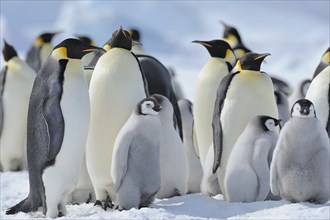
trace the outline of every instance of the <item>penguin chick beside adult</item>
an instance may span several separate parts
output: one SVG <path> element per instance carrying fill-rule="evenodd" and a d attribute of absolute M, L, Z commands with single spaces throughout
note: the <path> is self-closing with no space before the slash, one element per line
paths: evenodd
<path fill-rule="evenodd" d="M 212 123 L 213 111 L 218 87 L 221 81 L 233 68 L 235 66 L 236 60 L 234 53 L 228 43 L 222 40 L 212 40 L 210 41 L 193 41 L 193 43 L 198 43 L 204 46 L 208 51 L 211 56 L 200 72 L 196 83 L 193 109 L 194 115 L 194 124 L 200 160 L 203 168 L 206 155 L 213 139 L 212 132 Z"/>
<path fill-rule="evenodd" d="M 242 133 L 237 140 L 228 159 L 226 174 L 224 180 L 224 184 L 227 200 L 230 202 L 247 202 L 264 201 L 266 198 L 270 190 L 269 183 L 269 167 L 268 160 L 271 156 L 275 147 L 278 137 L 277 133 L 275 131 L 275 127 L 279 124 L 279 120 L 265 115 L 261 115 L 253 118 L 247 125 Z"/>
<path fill-rule="evenodd" d="M 217 172 L 217 174 L 221 189 L 225 199 L 227 201 L 226 194 L 227 194 L 224 188 L 224 180 L 228 159 L 232 149 L 236 141 L 243 131 L 245 127 L 254 116 L 261 115 L 267 115 L 274 118 L 278 118 L 278 112 L 275 98 L 273 85 L 270 77 L 265 73 L 260 71 L 260 67 L 262 62 L 269 54 L 248 53 L 238 61 L 241 71 L 225 76 L 218 88 L 212 121 L 213 131 L 214 158 L 213 173 Z M 221 168 L 217 171 L 219 166 Z"/>
<path fill-rule="evenodd" d="M 290 120 L 286 123 L 279 136 L 278 142 L 275 148 L 270 170 L 270 182 L 271 190 L 274 195 L 280 194 L 282 197 L 291 202 L 304 202 L 306 201 L 318 203 L 325 203 L 330 200 L 329 185 L 330 178 L 329 155 L 330 151 L 329 147 L 329 138 L 322 124 L 318 119 L 312 102 L 306 99 L 300 99 L 292 107 Z"/>
<path fill-rule="evenodd" d="M 156 198 L 166 198 L 186 194 L 187 190 L 188 169 L 188 165 L 187 158 L 185 154 L 184 147 L 179 135 L 174 128 L 173 123 L 173 107 L 170 101 L 164 96 L 157 94 L 150 96 L 154 98 L 159 102 L 163 109 L 159 112 L 159 117 L 161 124 L 161 132 L 162 132 L 160 144 L 161 187 L 157 194 L 156 193 Z"/>
<path fill-rule="evenodd" d="M 158 113 L 162 108 L 155 98 L 150 97 L 144 99 L 138 103 L 136 107 L 127 121 L 121 129 L 116 138 L 113 153 L 113 157 L 111 169 L 111 175 L 115 184 L 115 190 L 117 197 L 116 202 L 119 210 L 146 207 L 154 200 L 156 194 L 161 186 L 160 153 L 161 127 L 160 121 L 158 117 Z"/>
<path fill-rule="evenodd" d="M 38 73 L 41 67 L 45 62 L 49 55 L 52 51 L 53 50 L 53 46 L 51 42 L 53 38 L 57 33 L 43 33 L 37 37 L 34 42 L 32 46 L 29 50 L 26 56 L 26 62 L 34 69 L 36 73 Z"/>
<path fill-rule="evenodd" d="M 91 118 L 87 141 L 86 152 L 86 159 L 88 172 L 92 181 L 96 196 L 96 204 L 101 205 L 105 209 L 111 205 L 111 200 L 115 200 L 115 189 L 113 180 L 110 173 L 111 168 L 114 143 L 119 131 L 126 122 L 137 103 L 148 96 L 148 91 L 145 77 L 137 57 L 130 51 L 132 46 L 132 41 L 128 32 L 121 27 L 114 32 L 110 41 L 111 49 L 102 55 L 96 64 L 90 84 L 89 92 L 90 94 L 91 114 Z"/>
<path fill-rule="evenodd" d="M 55 47 L 38 74 L 35 79 L 29 103 L 27 127 L 27 157 L 28 161 L 30 190 L 28 197 L 13 207 L 7 210 L 6 214 L 14 214 L 21 211 L 24 212 L 36 211 L 41 205 L 43 208 L 43 212 L 47 217 L 54 218 L 66 214 L 65 202 L 67 195 L 72 192 L 77 183 L 79 172 L 83 158 L 89 122 L 89 105 L 88 88 L 83 73 L 81 60 L 82 56 L 86 54 L 88 49 L 94 49 L 94 47 L 87 45 L 76 39 L 66 39 Z"/>
<path fill-rule="evenodd" d="M 4 40 L 3 56 L 4 60 L 4 66 L 0 73 L 0 151 L 1 149 L 0 158 L 0 162 L 2 166 L 2 171 L 17 171 L 24 168 L 25 160 L 25 145 L 27 130 L 27 121 L 28 105 L 33 84 L 36 75 L 33 69 L 24 61 L 19 58 L 15 49 Z"/>
<path fill-rule="evenodd" d="M 329 137 L 330 139 L 330 65 L 328 62 L 328 65 L 320 72 L 314 77 L 307 91 L 305 98 L 311 101 L 313 104 L 318 118 L 326 129 Z M 330 56 L 330 52 L 326 52 L 329 54 L 323 56 Z"/>
<path fill-rule="evenodd" d="M 192 107 L 192 103 L 187 99 L 182 99 L 178 101 L 178 103 L 180 109 L 182 121 L 183 137 L 183 142 L 187 158 L 188 166 L 188 178 L 187 193 L 197 193 L 201 191 L 200 188 L 201 181 L 203 174 L 203 170 L 197 153 L 196 152 L 194 144 L 194 129 L 193 127 L 194 125 Z"/>

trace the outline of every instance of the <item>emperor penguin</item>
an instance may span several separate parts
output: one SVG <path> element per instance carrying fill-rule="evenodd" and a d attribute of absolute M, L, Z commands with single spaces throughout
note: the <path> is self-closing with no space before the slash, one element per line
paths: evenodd
<path fill-rule="evenodd" d="M 324 53 L 322 56 L 321 60 L 314 73 L 313 78 L 314 78 L 327 67 L 330 65 L 330 46 Z"/>
<path fill-rule="evenodd" d="M 211 56 L 200 72 L 196 84 L 195 90 L 193 111 L 194 113 L 194 125 L 200 159 L 203 168 L 207 152 L 212 142 L 212 123 L 213 111 L 218 87 L 221 81 L 233 68 L 235 66 L 236 60 L 234 53 L 228 43 L 222 40 L 212 40 L 210 41 L 193 41 L 194 43 L 198 43 L 202 45 L 207 49 Z"/>
<path fill-rule="evenodd" d="M 19 58 L 15 49 L 4 40 L 3 56 L 4 60 L 4 66 L 0 73 L 0 151 L 1 149 L 0 157 L 0 161 L 3 171 L 17 171 L 23 169 L 25 164 L 25 148 L 27 128 L 27 119 L 28 105 L 35 76 L 36 75 L 33 69 L 24 61 Z"/>
<path fill-rule="evenodd" d="M 291 112 L 291 117 L 279 134 L 279 139 L 274 152 L 270 170 L 270 184 L 271 190 L 274 195 L 280 194 L 281 197 L 291 202 L 302 202 L 325 203 L 329 201 L 330 197 L 329 189 L 330 173 L 329 157 L 330 153 L 329 138 L 325 129 L 321 122 L 318 120 L 316 111 L 312 102 L 306 99 L 299 99 L 293 106 Z"/>
<path fill-rule="evenodd" d="M 307 91 L 305 98 L 311 101 L 313 104 L 318 118 L 326 129 L 329 137 L 330 139 L 330 63 L 328 63 L 328 64 L 322 71 L 315 75 Z M 330 52 L 327 52 L 327 56 L 329 56 L 330 56 Z M 329 57 L 327 58 L 330 59 Z"/>
<path fill-rule="evenodd" d="M 161 188 L 156 195 L 156 198 L 166 198 L 181 195 L 185 195 L 187 192 L 188 166 L 187 158 L 185 154 L 184 147 L 179 135 L 176 131 L 173 126 L 173 107 L 170 101 L 164 96 L 157 94 L 150 96 L 154 98 L 159 102 L 163 109 L 159 112 L 159 117 L 161 124 L 161 130 L 162 134 L 161 138 L 160 149 Z"/>
<path fill-rule="evenodd" d="M 224 26 L 223 39 L 227 41 L 233 50 L 236 57 L 238 59 L 245 55 L 246 53 L 251 52 L 251 50 L 247 48 L 244 44 L 238 31 L 235 27 L 229 25 L 222 21 L 221 20 L 221 24 Z"/>
<path fill-rule="evenodd" d="M 136 42 L 132 46 L 132 52 L 137 55 L 139 55 L 146 54 L 142 46 L 141 41 L 142 37 L 141 39 L 141 34 L 139 30 L 135 28 L 129 28 L 128 31 L 132 39 L 132 41 Z"/>
<path fill-rule="evenodd" d="M 180 111 L 177 100 L 172 83 L 170 74 L 168 70 L 159 60 L 154 57 L 147 55 L 137 55 L 138 58 L 143 71 L 147 81 L 148 89 L 150 95 L 154 94 L 158 94 L 163 95 L 168 98 L 172 105 L 174 110 L 173 118 L 175 127 L 178 131 L 180 135 L 181 139 L 183 138 L 181 116 Z"/>
<path fill-rule="evenodd" d="M 53 38 L 57 33 L 43 33 L 37 37 L 34 42 L 32 46 L 27 53 L 26 58 L 26 62 L 34 69 L 36 73 L 38 73 L 40 69 L 52 51 L 53 50 L 53 46 L 51 42 Z"/>
<path fill-rule="evenodd" d="M 114 181 L 117 198 L 116 204 L 119 210 L 146 207 L 153 202 L 156 194 L 161 186 L 160 155 L 161 125 L 158 115 L 162 108 L 155 98 L 149 97 L 139 102 L 126 122 L 119 132 L 115 142 L 113 153 L 113 157 L 111 169 L 111 176 Z"/>
<path fill-rule="evenodd" d="M 220 184 L 221 190 L 224 196 L 225 200 L 227 200 L 224 185 L 224 180 L 229 156 L 236 141 L 243 131 L 245 127 L 252 118 L 258 115 L 267 115 L 274 118 L 278 118 L 278 112 L 275 98 L 273 85 L 270 76 L 265 73 L 260 71 L 260 67 L 262 62 L 269 54 L 248 53 L 238 61 L 238 66 L 241 71 L 227 75 L 221 82 L 218 88 L 214 109 L 212 125 L 213 129 L 213 135 L 214 157 L 213 173 L 217 172 L 218 180 Z M 221 170 L 217 170 L 219 166 Z"/>
<path fill-rule="evenodd" d="M 276 126 L 279 125 L 279 120 L 265 115 L 257 115 L 247 125 L 242 133 L 237 140 L 228 159 L 227 167 L 224 182 L 224 186 L 226 194 L 226 199 L 230 202 L 247 202 L 264 201 L 269 193 L 270 192 L 269 179 L 270 179 L 268 158 L 270 158 L 277 142 L 278 136 L 275 130 Z"/>
<path fill-rule="evenodd" d="M 87 84 L 83 74 L 81 59 L 89 50 L 95 48 L 85 44 L 78 40 L 69 38 L 63 41 L 55 47 L 36 77 L 34 83 L 29 104 L 27 126 L 27 157 L 28 161 L 30 190 L 28 197 L 16 205 L 7 210 L 6 214 L 14 214 L 20 211 L 25 212 L 36 211 L 41 205 L 43 208 L 43 213 L 50 218 L 55 218 L 66 214 L 66 209 L 65 205 L 67 196 L 70 194 L 76 185 L 83 158 L 89 122 L 89 100 Z"/>
<path fill-rule="evenodd" d="M 91 109 L 90 125 L 88 134 L 86 150 L 86 159 L 88 172 L 92 181 L 96 196 L 96 204 L 101 205 L 105 209 L 112 206 L 112 200 L 115 200 L 115 189 L 113 180 L 110 174 L 114 144 L 119 131 L 126 122 L 137 103 L 148 96 L 148 91 L 145 77 L 137 57 L 131 52 L 132 42 L 130 34 L 121 27 L 113 33 L 110 44 L 112 48 L 102 55 L 96 64 L 90 84 L 89 90 Z"/>
<path fill-rule="evenodd" d="M 183 141 L 185 152 L 187 157 L 188 167 L 187 193 L 197 193 L 201 191 L 200 186 L 203 173 L 202 167 L 197 153 L 194 144 L 194 132 L 193 125 L 194 127 L 193 114 L 192 110 L 193 106 L 192 103 L 187 99 L 182 99 L 178 101 L 178 103 L 180 109 L 182 121 L 183 137 Z"/>

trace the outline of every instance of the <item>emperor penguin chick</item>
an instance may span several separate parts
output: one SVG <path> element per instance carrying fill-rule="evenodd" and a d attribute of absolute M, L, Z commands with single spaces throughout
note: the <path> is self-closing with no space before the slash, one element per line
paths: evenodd
<path fill-rule="evenodd" d="M 0 152 L 0 161 L 3 171 L 17 171 L 24 168 L 25 160 L 25 146 L 27 130 L 27 123 L 28 105 L 33 84 L 35 76 L 34 70 L 24 61 L 19 58 L 15 49 L 4 40 L 3 56 L 4 58 L 4 67 L 0 73 Z"/>
<path fill-rule="evenodd" d="M 330 200 L 329 185 L 330 178 L 329 155 L 330 151 L 329 138 L 326 131 L 321 123 L 318 119 L 312 102 L 306 99 L 300 99 L 292 107 L 290 120 L 286 123 L 279 136 L 278 142 L 275 148 L 270 170 L 270 180 L 271 192 L 275 195 L 281 194 L 281 197 L 291 202 L 303 202 L 307 201 L 317 203 L 325 203 Z"/>
<path fill-rule="evenodd" d="M 164 96 L 157 94 L 155 94 L 150 97 L 154 97 L 159 103 L 162 107 L 162 111 L 159 112 L 159 117 L 161 124 L 161 130 L 162 134 L 161 139 L 160 149 L 161 183 L 161 187 L 156 196 L 156 198 L 166 198 L 186 194 L 187 190 L 188 166 L 187 159 L 184 151 L 184 147 L 182 142 L 178 133 L 175 129 L 173 125 L 173 107 L 170 101 Z"/>
<path fill-rule="evenodd" d="M 150 97 L 151 98 L 146 98 L 139 102 L 129 118 L 120 131 L 116 139 L 113 153 L 113 157 L 111 169 L 111 174 L 114 181 L 118 208 L 121 210 L 135 208 L 147 207 L 154 199 L 156 194 L 160 188 L 161 184 L 160 161 L 160 153 L 161 125 L 158 116 L 158 112 L 161 111 L 161 106 L 154 98 Z"/>
<path fill-rule="evenodd" d="M 27 154 L 29 174 L 30 190 L 28 197 L 6 212 L 8 214 L 14 214 L 20 211 L 25 212 L 36 211 L 41 205 L 43 208 L 43 212 L 47 217 L 54 218 L 66 214 L 66 209 L 65 205 L 67 197 L 73 190 L 77 183 L 79 172 L 82 162 L 85 149 L 89 122 L 89 106 L 88 87 L 83 72 L 81 60 L 82 56 L 89 52 L 86 50 L 95 49 L 94 47 L 87 45 L 76 39 L 66 39 L 56 46 L 36 77 L 31 94 L 28 113 Z"/>
<path fill-rule="evenodd" d="M 278 137 L 277 133 L 275 132 L 275 127 L 279 124 L 279 120 L 264 115 L 260 115 L 253 118 L 248 124 L 236 142 L 229 157 L 224 182 L 226 197 L 229 202 L 247 202 L 264 201 L 266 198 L 270 190 L 269 183 L 269 169 L 268 158 L 271 156 L 276 144 Z"/>
<path fill-rule="evenodd" d="M 188 163 L 188 178 L 187 193 L 195 193 L 200 192 L 200 186 L 203 173 L 202 167 L 194 145 L 194 127 L 193 129 L 194 124 L 193 119 L 192 104 L 189 100 L 185 99 L 181 99 L 178 103 L 180 109 L 182 121 L 183 135 L 183 142 Z"/>

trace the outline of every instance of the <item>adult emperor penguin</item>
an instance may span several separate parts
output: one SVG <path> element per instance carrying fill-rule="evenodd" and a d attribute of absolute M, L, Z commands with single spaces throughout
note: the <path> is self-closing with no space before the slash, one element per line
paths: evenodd
<path fill-rule="evenodd" d="M 221 23 L 224 26 L 223 39 L 227 41 L 233 50 L 237 59 L 238 59 L 245 55 L 247 53 L 252 51 L 246 47 L 245 46 L 238 31 L 235 27 L 230 26 L 224 22 L 222 20 Z"/>
<path fill-rule="evenodd" d="M 28 197 L 7 211 L 6 214 L 14 214 L 20 211 L 25 212 L 36 211 L 41 205 L 43 208 L 43 212 L 47 217 L 54 218 L 58 216 L 65 215 L 66 211 L 65 204 L 66 197 L 71 193 L 77 183 L 79 172 L 83 158 L 89 122 L 89 101 L 87 84 L 83 74 L 81 59 L 89 50 L 95 48 L 75 39 L 66 39 L 56 46 L 35 78 L 30 100 L 28 114 L 27 153 L 29 173 L 30 191 Z"/>
<path fill-rule="evenodd" d="M 269 54 L 248 53 L 238 61 L 241 71 L 228 75 L 221 81 L 217 91 L 212 124 L 213 128 L 214 162 L 213 173 L 217 171 L 218 181 L 219 181 L 222 193 L 227 201 L 224 185 L 224 179 L 229 156 L 234 145 L 237 139 L 251 119 L 257 115 L 267 115 L 274 118 L 278 118 L 278 114 L 272 81 L 266 73 L 260 71 L 260 67 L 262 62 Z"/>
<path fill-rule="evenodd" d="M 314 73 L 313 78 L 314 78 L 327 67 L 330 65 L 330 46 L 324 53 L 322 56 L 321 60 Z"/>
<path fill-rule="evenodd" d="M 197 153 L 194 144 L 194 131 L 193 127 L 194 125 L 192 107 L 192 103 L 187 99 L 182 99 L 178 101 L 178 103 L 180 109 L 182 121 L 183 137 L 183 142 L 187 158 L 188 166 L 188 178 L 187 193 L 195 193 L 200 192 L 200 186 L 203 173 L 202 167 Z"/>
<path fill-rule="evenodd" d="M 29 50 L 26 56 L 26 62 L 34 69 L 36 73 L 38 73 L 41 67 L 45 62 L 49 55 L 52 51 L 53 50 L 53 46 L 51 43 L 52 38 L 58 33 L 43 33 L 37 37 L 34 42 L 32 46 Z"/>
<path fill-rule="evenodd" d="M 274 195 L 280 194 L 282 197 L 291 202 L 304 202 L 306 201 L 318 203 L 326 203 L 330 198 L 329 186 L 330 176 L 329 157 L 330 153 L 329 138 L 322 124 L 318 119 L 312 102 L 306 99 L 300 99 L 292 107 L 290 120 L 286 123 L 279 136 L 278 142 L 275 148 L 271 165 L 270 174 L 270 182 L 271 190 Z"/>
<path fill-rule="evenodd" d="M 120 131 L 116 139 L 113 153 L 113 157 L 111 169 L 111 175 L 115 184 L 115 190 L 117 197 L 116 202 L 119 210 L 146 207 L 154 200 L 156 194 L 161 186 L 160 154 L 161 124 L 157 113 L 161 110 L 161 106 L 156 99 L 149 97 L 139 102 L 129 118 Z"/>
<path fill-rule="evenodd" d="M 91 178 L 97 199 L 96 204 L 102 205 L 106 209 L 109 205 L 111 208 L 111 200 L 115 200 L 115 192 L 114 183 L 110 173 L 114 143 L 118 133 L 129 117 L 136 104 L 144 98 L 148 96 L 148 92 L 145 77 L 142 71 L 137 57 L 130 51 L 132 46 L 132 41 L 128 32 L 121 27 L 113 33 L 110 44 L 112 48 L 101 56 L 96 65 L 94 70 L 89 89 L 91 106 L 91 118 L 88 136 L 87 140 L 86 153 L 87 168 Z"/>
<path fill-rule="evenodd" d="M 328 66 L 327 66 L 320 72 L 314 77 L 307 91 L 305 98 L 311 101 L 314 105 L 317 117 L 321 121 L 322 125 L 326 128 L 329 138 L 330 138 L 330 65 L 328 62 Z M 330 56 L 330 52 L 329 51 L 327 56 Z"/>
<path fill-rule="evenodd" d="M 15 49 L 4 40 L 3 56 L 4 60 L 4 66 L 0 73 L 0 148 L 1 152 L 0 157 L 0 161 L 3 171 L 17 171 L 23 169 L 25 162 L 25 145 L 27 129 L 27 119 L 28 105 L 35 76 L 34 70 L 24 61 L 19 58 Z"/>
<path fill-rule="evenodd" d="M 212 142 L 212 123 L 213 111 L 218 87 L 221 81 L 232 69 L 235 66 L 236 60 L 234 53 L 228 43 L 222 40 L 212 40 L 210 41 L 193 41 L 194 43 L 198 43 L 202 45 L 207 49 L 211 56 L 200 72 L 197 81 L 195 89 L 193 112 L 194 112 L 194 123 L 200 159 L 202 166 L 204 166 L 204 161 L 208 150 Z"/>
<path fill-rule="evenodd" d="M 161 124 L 161 132 L 162 132 L 160 148 L 161 184 L 161 188 L 156 195 L 156 198 L 166 198 L 186 194 L 187 190 L 188 169 L 188 165 L 187 158 L 185 154 L 184 147 L 179 135 L 176 131 L 173 126 L 173 108 L 171 102 L 164 96 L 157 94 L 155 94 L 150 97 L 154 97 L 159 103 L 162 107 L 162 109 L 159 113 L 159 117 Z"/>
<path fill-rule="evenodd" d="M 276 126 L 279 125 L 279 120 L 263 115 L 257 115 L 247 125 L 242 133 L 237 140 L 228 159 L 228 163 L 224 180 L 224 186 L 226 194 L 226 199 L 230 202 L 247 202 L 264 201 L 269 193 L 270 192 L 269 181 L 270 178 L 269 173 L 269 165 L 268 160 L 272 155 L 277 142 L 278 136 L 275 130 Z"/>

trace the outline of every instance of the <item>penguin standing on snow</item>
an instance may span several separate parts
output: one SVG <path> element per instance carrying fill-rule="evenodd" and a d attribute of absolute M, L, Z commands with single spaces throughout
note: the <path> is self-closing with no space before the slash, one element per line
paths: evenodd
<path fill-rule="evenodd" d="M 26 62 L 34 69 L 36 73 L 38 73 L 41 67 L 45 62 L 49 55 L 52 51 L 53 50 L 53 46 L 51 43 L 52 38 L 58 33 L 44 33 L 42 34 L 36 38 L 32 46 L 29 50 L 26 57 Z"/>
<path fill-rule="evenodd" d="M 85 44 L 76 39 L 66 39 L 56 46 L 37 75 L 34 83 L 29 104 L 28 117 L 27 150 L 27 154 L 29 173 L 30 191 L 28 197 L 13 207 L 7 210 L 6 214 L 14 214 L 21 211 L 24 212 L 36 211 L 41 205 L 43 208 L 43 212 L 47 217 L 54 218 L 66 214 L 65 201 L 68 194 L 72 192 L 77 182 L 79 173 L 83 158 L 89 122 L 89 101 L 87 84 L 83 74 L 82 64 L 80 59 L 87 53 L 87 50 L 95 48 Z"/>
<path fill-rule="evenodd" d="M 268 160 L 271 156 L 275 147 L 278 137 L 277 133 L 275 131 L 275 127 L 279 124 L 279 120 L 264 115 L 253 117 L 252 119 L 248 124 L 241 135 L 240 135 L 235 144 L 229 157 L 224 182 L 226 197 L 229 202 L 247 202 L 264 201 L 266 198 L 270 190 L 269 183 L 269 167 Z"/>
<path fill-rule="evenodd" d="M 227 200 L 224 185 L 224 180 L 229 156 L 236 141 L 243 131 L 245 127 L 254 116 L 261 115 L 267 115 L 274 118 L 278 118 L 278 112 L 275 98 L 273 85 L 270 77 L 265 73 L 260 71 L 260 67 L 262 62 L 269 54 L 248 53 L 240 59 L 237 64 L 241 70 L 241 71 L 228 75 L 222 80 L 217 91 L 212 124 L 213 128 L 214 162 L 213 169 L 213 173 L 217 172 L 218 180 L 220 184 L 221 190 L 224 196 L 225 200 Z"/>
<path fill-rule="evenodd" d="M 159 112 L 159 117 L 161 124 L 161 133 L 162 131 L 160 149 L 161 183 L 161 187 L 157 194 L 156 193 L 156 198 L 166 198 L 181 195 L 185 195 L 187 191 L 188 168 L 188 164 L 184 149 L 184 147 L 179 135 L 176 131 L 173 126 L 173 120 L 171 120 L 173 116 L 173 108 L 171 102 L 164 96 L 157 94 L 150 96 L 154 98 L 159 102 L 163 109 Z"/>
<path fill-rule="evenodd" d="M 318 118 L 326 129 L 328 133 L 330 139 L 330 60 L 330 53 L 329 48 L 323 56 L 322 59 L 323 64 L 318 66 L 319 70 L 321 65 L 323 68 L 319 73 L 315 74 L 309 87 L 306 94 L 305 98 L 311 101 L 315 108 L 316 114 Z M 328 61 L 327 67 L 323 61 Z"/>
<path fill-rule="evenodd" d="M 199 154 L 202 167 L 204 163 L 207 152 L 212 142 L 212 123 L 213 111 L 216 98 L 217 89 L 221 81 L 233 68 L 235 66 L 236 60 L 234 53 L 228 43 L 222 40 L 213 40 L 211 41 L 193 41 L 194 43 L 198 43 L 202 45 L 207 49 L 211 56 L 200 72 L 197 81 L 195 89 L 194 104 L 193 108 L 194 116 L 194 123 Z"/>
<path fill-rule="evenodd" d="M 301 99 L 294 104 L 291 111 L 291 117 L 280 133 L 278 141 L 274 152 L 270 170 L 270 182 L 271 190 L 274 195 L 280 194 L 282 197 L 291 202 L 303 202 L 307 201 L 317 203 L 326 203 L 330 198 L 330 189 L 329 183 L 330 179 L 329 160 L 330 151 L 329 147 L 329 138 L 322 124 L 318 119 L 312 102 L 306 99 Z"/>
<path fill-rule="evenodd" d="M 193 128 L 194 124 L 193 119 L 192 104 L 189 100 L 185 99 L 181 99 L 178 103 L 180 109 L 182 121 L 183 135 L 183 142 L 187 158 L 188 166 L 188 178 L 187 193 L 196 193 L 200 192 L 200 186 L 203 173 L 202 167 L 194 145 L 194 130 Z"/>
<path fill-rule="evenodd" d="M 17 171 L 23 169 L 25 162 L 24 163 L 25 157 L 25 145 L 27 129 L 27 121 L 28 105 L 35 76 L 34 70 L 22 60 L 19 58 L 15 49 L 4 40 L 3 56 L 4 58 L 4 67 L 0 73 L 0 148 L 1 152 L 0 157 L 0 161 L 3 171 Z"/>
<path fill-rule="evenodd" d="M 150 97 L 140 101 L 125 124 L 120 131 L 116 139 L 113 153 L 113 157 L 111 169 L 111 174 L 115 184 L 115 190 L 117 197 L 117 203 L 119 210 L 146 207 L 154 200 L 156 194 L 160 188 L 161 184 L 160 163 L 160 152 L 161 126 L 158 114 L 162 107 L 154 98 Z"/>
<path fill-rule="evenodd" d="M 126 122 L 137 103 L 148 96 L 148 91 L 145 78 L 137 58 L 131 51 L 132 41 L 128 32 L 120 28 L 114 32 L 110 41 L 111 49 L 101 56 L 96 65 L 94 70 L 89 89 L 91 108 L 91 118 L 87 141 L 86 152 L 86 159 L 88 172 L 92 181 L 96 196 L 96 204 L 101 205 L 105 209 L 112 206 L 112 200 L 115 200 L 115 189 L 113 180 L 110 174 L 114 144 L 119 131 Z"/>

